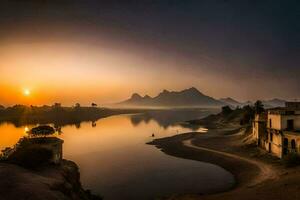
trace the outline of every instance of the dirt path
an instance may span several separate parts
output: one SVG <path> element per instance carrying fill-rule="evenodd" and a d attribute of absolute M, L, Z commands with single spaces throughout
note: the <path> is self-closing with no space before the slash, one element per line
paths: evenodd
<path fill-rule="evenodd" d="M 194 145 L 193 143 L 192 145 L 192 139 L 190 139 L 182 141 L 183 145 L 188 147 L 197 149 L 214 153 L 226 156 L 232 158 L 247 162 L 257 166 L 260 170 L 260 172 L 250 183 L 249 181 L 248 187 L 252 187 L 263 182 L 267 180 L 274 179 L 276 179 L 278 176 L 277 170 L 276 170 L 272 167 L 271 166 L 260 161 L 259 161 L 241 156 L 234 154 L 216 150 L 204 147 Z"/>

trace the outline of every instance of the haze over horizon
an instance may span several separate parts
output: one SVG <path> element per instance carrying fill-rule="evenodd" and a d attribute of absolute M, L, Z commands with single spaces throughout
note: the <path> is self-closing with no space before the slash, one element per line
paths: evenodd
<path fill-rule="evenodd" d="M 177 91 L 195 86 L 201 92 L 214 98 L 231 97 L 240 101 L 279 98 L 290 100 L 300 98 L 299 16 L 297 9 L 299 2 L 295 1 L 288 2 L 276 0 L 248 1 L 227 0 L 223 1 L 121 1 L 115 0 L 109 1 L 52 1 L 48 0 L 40 1 L 33 0 L 29 1 L 5 0 L 0 2 L 0 89 L 0 105 L 25 104 L 41 105 L 59 102 L 65 105 L 72 105 L 77 102 L 88 105 L 93 101 L 99 104 L 116 102 L 127 99 L 132 93 L 155 96 L 164 89 Z"/>

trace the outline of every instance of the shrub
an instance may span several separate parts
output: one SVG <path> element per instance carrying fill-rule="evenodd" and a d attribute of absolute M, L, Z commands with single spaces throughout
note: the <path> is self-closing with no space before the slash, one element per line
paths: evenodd
<path fill-rule="evenodd" d="M 34 145 L 32 146 L 21 148 L 14 152 L 8 159 L 9 161 L 24 167 L 27 168 L 36 168 L 44 164 L 49 163 L 53 155 L 51 150 L 37 145 Z"/>
<path fill-rule="evenodd" d="M 53 127 L 46 125 L 42 125 L 44 126 L 39 126 L 31 129 L 29 132 L 31 134 L 36 136 L 40 135 L 43 136 L 50 135 L 54 133 L 55 133 L 55 129 Z"/>
<path fill-rule="evenodd" d="M 228 106 L 223 106 L 222 109 L 222 114 L 226 115 L 231 113 L 232 112 L 234 111 Z"/>

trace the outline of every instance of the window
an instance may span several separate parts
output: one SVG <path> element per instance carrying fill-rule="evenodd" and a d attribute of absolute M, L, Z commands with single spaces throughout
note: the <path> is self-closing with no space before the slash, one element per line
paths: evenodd
<path fill-rule="evenodd" d="M 294 120 L 287 120 L 287 130 L 294 130 Z"/>

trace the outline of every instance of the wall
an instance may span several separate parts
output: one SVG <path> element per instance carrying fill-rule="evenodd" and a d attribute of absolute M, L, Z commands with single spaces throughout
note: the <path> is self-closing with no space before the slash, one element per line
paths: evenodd
<path fill-rule="evenodd" d="M 281 126 L 282 130 L 285 130 L 287 127 L 287 120 L 294 120 L 294 126 L 295 130 L 300 130 L 300 115 L 282 115 L 281 118 Z"/>
<path fill-rule="evenodd" d="M 252 135 L 253 137 L 257 142 L 259 144 L 261 143 L 258 141 L 262 141 L 259 139 L 263 139 L 265 138 L 266 130 L 266 115 L 262 114 L 256 114 L 254 120 L 252 124 Z"/>
<path fill-rule="evenodd" d="M 257 121 L 254 121 L 252 125 L 252 134 L 254 139 L 258 140 L 258 132 L 259 128 L 258 130 L 259 124 Z"/>
<path fill-rule="evenodd" d="M 267 127 L 270 128 L 278 130 L 286 130 L 287 126 L 287 120 L 294 120 L 294 126 L 295 130 L 300 130 L 300 115 L 286 115 L 272 114 L 268 114 L 268 118 Z M 272 127 L 270 127 L 270 118 L 272 121 Z"/>
<path fill-rule="evenodd" d="M 271 133 L 269 132 L 268 140 L 271 145 L 271 153 L 275 155 L 280 158 L 282 157 L 282 138 L 281 134 L 277 134 L 273 133 L 273 139 L 271 142 Z M 269 151 L 269 146 L 267 150 Z"/>
<path fill-rule="evenodd" d="M 296 142 L 296 152 L 299 153 L 300 153 L 300 133 L 299 135 L 294 133 L 294 134 L 292 133 L 288 134 L 290 133 L 286 133 L 283 135 L 285 136 L 283 137 L 288 139 L 288 146 L 289 152 L 292 152 L 291 143 L 292 140 L 294 139 Z"/>
<path fill-rule="evenodd" d="M 281 115 L 277 114 L 268 114 L 267 121 L 267 128 L 275 129 L 277 130 L 281 130 L 282 127 L 280 126 L 282 126 L 281 121 Z M 272 127 L 270 127 L 270 118 L 272 122 Z"/>

